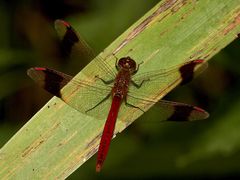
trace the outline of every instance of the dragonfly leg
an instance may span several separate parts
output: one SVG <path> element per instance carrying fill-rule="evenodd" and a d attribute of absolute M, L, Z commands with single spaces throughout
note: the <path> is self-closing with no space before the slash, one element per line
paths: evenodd
<path fill-rule="evenodd" d="M 150 79 L 145 79 L 143 80 L 142 80 L 140 84 L 137 83 L 131 80 L 131 82 L 135 87 L 139 89 L 140 87 L 141 89 L 141 85 L 142 86 L 144 82 L 150 81 Z"/>
<path fill-rule="evenodd" d="M 97 75 L 94 77 L 100 80 L 105 84 L 107 85 L 113 83 L 114 81 L 114 79 L 109 80 L 105 80 Z"/>
<path fill-rule="evenodd" d="M 145 62 L 142 61 L 142 62 L 138 64 L 136 69 L 133 74 L 137 73 L 139 69 L 140 65 L 141 65 Z"/>
<path fill-rule="evenodd" d="M 128 103 L 126 97 L 125 99 L 125 105 L 132 108 L 136 108 L 143 112 L 143 113 L 146 112 L 139 107 L 132 104 Z"/>
<path fill-rule="evenodd" d="M 106 97 L 101 100 L 101 101 L 91 108 L 85 111 L 85 113 L 86 113 L 92 110 L 102 103 L 106 101 L 111 95 L 111 93 L 109 93 Z"/>
<path fill-rule="evenodd" d="M 117 70 L 118 72 L 119 70 L 118 63 L 118 59 L 114 53 L 113 55 L 115 59 L 115 66 Z"/>

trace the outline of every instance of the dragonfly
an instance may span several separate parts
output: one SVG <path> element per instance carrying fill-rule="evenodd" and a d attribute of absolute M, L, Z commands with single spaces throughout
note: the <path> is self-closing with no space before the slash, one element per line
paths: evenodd
<path fill-rule="evenodd" d="M 112 79 L 107 80 L 97 75 L 95 75 L 96 80 L 101 82 L 103 86 L 96 85 L 92 85 L 92 83 L 82 79 L 76 79 L 69 75 L 46 67 L 33 67 L 27 70 L 27 74 L 43 88 L 52 94 L 60 98 L 69 105 L 77 110 L 82 111 L 82 109 L 74 103 L 68 100 L 68 95 L 61 92 L 61 89 L 68 84 L 71 84 L 74 90 L 83 87 L 89 87 L 89 93 L 93 93 L 98 90 L 105 94 L 104 98 L 102 99 L 92 107 L 88 108 L 84 113 L 89 113 L 111 97 L 112 101 L 108 115 L 105 123 L 98 150 L 96 166 L 96 172 L 100 172 L 100 171 L 107 156 L 112 138 L 113 138 L 116 121 L 117 120 L 120 108 L 123 103 L 129 108 L 134 108 L 140 111 L 144 111 L 142 108 L 135 104 L 129 102 L 129 99 L 136 99 L 144 104 L 154 103 L 161 116 L 167 116 L 162 118 L 166 121 L 193 121 L 208 118 L 209 114 L 201 108 L 188 104 L 163 100 L 157 100 L 153 98 L 147 98 L 146 94 L 137 93 L 133 91 L 133 86 L 136 90 L 140 90 L 143 86 L 147 87 L 149 83 L 157 82 L 164 79 L 169 76 L 179 73 L 181 81 L 180 84 L 185 84 L 193 79 L 196 67 L 201 65 L 206 68 L 208 63 L 201 59 L 192 60 L 175 66 L 168 69 L 164 69 L 137 74 L 138 72 L 144 62 L 138 64 L 131 56 L 125 56 L 127 57 L 116 58 L 115 63 L 116 71 L 114 73 L 107 63 L 100 58 L 97 58 L 98 67 L 102 69 L 112 77 Z M 68 22 L 61 20 L 55 20 L 55 27 L 59 35 L 62 46 L 65 52 L 64 54 L 70 55 L 74 48 L 82 52 L 85 51 L 85 53 L 90 55 L 93 53 L 83 39 L 82 39 Z M 164 88 L 160 93 L 160 94 L 164 92 Z"/>

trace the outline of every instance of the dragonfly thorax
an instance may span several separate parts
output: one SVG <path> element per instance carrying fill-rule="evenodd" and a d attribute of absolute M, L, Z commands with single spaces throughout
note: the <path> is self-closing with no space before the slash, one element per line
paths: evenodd
<path fill-rule="evenodd" d="M 135 61 L 129 57 L 124 57 L 120 59 L 119 60 L 117 64 L 117 69 L 120 70 L 124 70 L 128 71 L 132 74 L 134 74 L 137 70 L 137 66 Z"/>

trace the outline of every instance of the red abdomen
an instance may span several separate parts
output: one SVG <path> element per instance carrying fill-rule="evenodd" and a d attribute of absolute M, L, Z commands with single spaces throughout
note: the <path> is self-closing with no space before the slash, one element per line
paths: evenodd
<path fill-rule="evenodd" d="M 98 151 L 97 160 L 96 170 L 98 173 L 101 169 L 104 161 L 108 152 L 111 140 L 113 136 L 114 131 L 117 117 L 119 109 L 121 104 L 122 98 L 121 98 L 118 96 L 114 96 L 112 102 L 111 108 L 108 115 L 104 128 Z"/>

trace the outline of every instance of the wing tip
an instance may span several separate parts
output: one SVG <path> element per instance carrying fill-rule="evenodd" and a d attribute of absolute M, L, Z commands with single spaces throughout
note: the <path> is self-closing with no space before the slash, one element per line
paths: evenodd
<path fill-rule="evenodd" d="M 54 23 L 55 25 L 55 27 L 63 25 L 68 28 L 72 27 L 71 26 L 68 22 L 65 21 L 60 19 L 56 19 Z"/>
<path fill-rule="evenodd" d="M 201 119 L 205 119 L 209 118 L 210 114 L 208 112 L 201 108 L 196 106 L 194 106 L 194 110 L 195 110 L 201 113 L 202 117 L 201 115 Z"/>
<path fill-rule="evenodd" d="M 44 71 L 47 69 L 43 67 L 32 67 L 27 70 L 27 74 L 30 78 L 31 77 L 34 75 L 32 74 L 36 74 L 37 71 Z"/>
<path fill-rule="evenodd" d="M 37 71 L 45 71 L 47 69 L 43 67 L 34 67 L 33 69 Z"/>
<path fill-rule="evenodd" d="M 201 108 L 196 106 L 192 106 L 192 109 L 187 119 L 189 120 L 187 121 L 193 121 L 204 120 L 208 118 L 209 118 L 210 114 L 208 112 Z"/>
<path fill-rule="evenodd" d="M 205 60 L 203 59 L 198 59 L 191 61 L 194 62 L 196 64 L 200 64 L 205 62 Z"/>
<path fill-rule="evenodd" d="M 167 121 L 180 121 L 178 122 L 190 121 L 203 120 L 208 118 L 209 117 L 209 113 L 203 109 L 199 107 L 186 104 L 179 104 L 174 106 L 174 110 L 171 116 L 169 117 L 168 117 Z"/>

